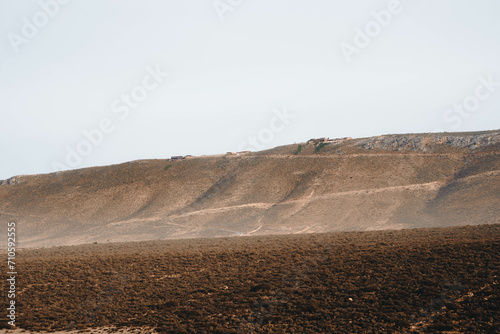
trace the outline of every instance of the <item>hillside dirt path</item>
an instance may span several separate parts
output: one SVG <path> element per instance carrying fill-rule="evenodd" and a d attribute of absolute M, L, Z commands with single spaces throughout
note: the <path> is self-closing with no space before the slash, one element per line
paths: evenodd
<path fill-rule="evenodd" d="M 158 221 L 164 219 L 177 219 L 200 215 L 217 214 L 247 208 L 253 208 L 266 210 L 274 206 L 294 204 L 300 204 L 288 217 L 296 214 L 302 210 L 313 201 L 329 199 L 347 196 L 360 195 L 370 195 L 384 192 L 418 190 L 436 191 L 447 182 L 443 181 L 435 181 L 427 183 L 403 185 L 379 188 L 362 189 L 319 195 L 315 195 L 314 189 L 305 197 L 296 198 L 277 203 L 270 203 L 260 202 L 206 209 L 198 210 L 185 213 L 172 215 L 164 218 L 160 217 L 127 220 L 108 224 L 110 226 L 128 224 L 139 222 L 152 221 Z M 459 180 L 465 180 L 488 176 L 500 175 L 500 171 L 496 170 L 465 177 Z M 168 222 L 172 225 L 179 225 L 174 223 Z"/>

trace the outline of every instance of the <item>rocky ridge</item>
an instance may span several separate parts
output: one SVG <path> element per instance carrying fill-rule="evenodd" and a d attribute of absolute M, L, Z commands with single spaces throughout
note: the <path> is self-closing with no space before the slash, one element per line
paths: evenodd
<path fill-rule="evenodd" d="M 377 149 L 397 151 L 413 151 L 430 152 L 438 146 L 446 146 L 464 149 L 476 149 L 500 143 L 500 131 L 494 131 L 486 133 L 454 134 L 443 133 L 424 135 L 415 134 L 407 135 L 387 135 L 359 140 L 354 144 L 365 149 Z"/>

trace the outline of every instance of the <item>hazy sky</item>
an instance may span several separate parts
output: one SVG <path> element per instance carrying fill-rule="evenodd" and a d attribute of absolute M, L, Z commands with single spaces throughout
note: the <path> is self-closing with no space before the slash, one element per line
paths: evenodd
<path fill-rule="evenodd" d="M 68 169 L 110 164 L 145 158 L 166 158 L 172 155 L 197 155 L 266 148 L 322 137 L 362 137 L 392 133 L 487 130 L 500 128 L 500 2 L 489 0 L 410 1 L 258 0 L 136 0 L 60 0 L 20 1 L 0 0 L 0 82 L 1 144 L 0 180 L 14 175 L 52 172 L 59 168 Z"/>

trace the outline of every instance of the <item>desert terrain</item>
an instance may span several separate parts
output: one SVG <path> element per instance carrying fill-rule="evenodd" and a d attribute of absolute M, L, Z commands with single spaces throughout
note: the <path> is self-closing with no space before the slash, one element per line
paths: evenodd
<path fill-rule="evenodd" d="M 16 222 L 16 329 L 9 326 L 7 317 L 0 317 L 0 333 L 277 333 L 498 333 L 500 298 L 499 283 L 500 263 L 500 130 L 471 133 L 409 134 L 361 138 L 318 139 L 259 152 L 229 152 L 223 155 L 135 161 L 123 164 L 36 175 L 16 176 L 0 182 L 0 227 L 7 236 L 7 223 Z M 7 309 L 8 273 L 4 269 L 1 308 Z M 7 259 L 6 240 L 1 240 L 0 255 Z"/>
<path fill-rule="evenodd" d="M 38 247 L 92 243 L 254 235 L 315 233 L 339 231 L 358 231 L 500 223 L 500 158 L 500 130 L 475 133 L 392 135 L 360 139 L 345 138 L 323 142 L 316 141 L 279 147 L 267 151 L 215 156 L 189 157 L 182 160 L 145 160 L 104 167 L 97 167 L 39 175 L 13 177 L 0 182 L 0 227 L 6 234 L 6 222 L 15 221 L 18 228 L 18 247 Z"/>

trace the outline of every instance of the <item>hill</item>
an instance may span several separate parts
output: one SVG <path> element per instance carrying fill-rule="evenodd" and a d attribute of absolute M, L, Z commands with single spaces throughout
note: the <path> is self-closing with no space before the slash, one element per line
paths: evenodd
<path fill-rule="evenodd" d="M 16 221 L 18 242 L 20 247 L 36 247 L 109 242 L 251 235 L 288 234 L 341 231 L 358 231 L 500 223 L 500 158 L 500 130 L 486 132 L 390 135 L 358 139 L 312 140 L 306 143 L 283 146 L 266 151 L 214 156 L 189 157 L 177 160 L 142 160 L 112 166 L 88 168 L 42 175 L 18 176 L 0 182 L 0 217 L 2 231 L 6 233 L 7 221 Z"/>

